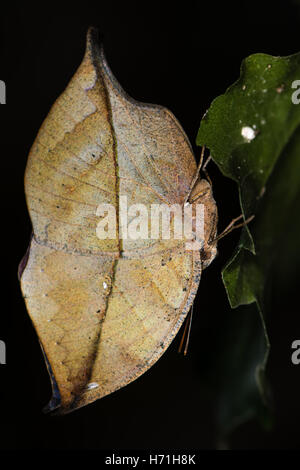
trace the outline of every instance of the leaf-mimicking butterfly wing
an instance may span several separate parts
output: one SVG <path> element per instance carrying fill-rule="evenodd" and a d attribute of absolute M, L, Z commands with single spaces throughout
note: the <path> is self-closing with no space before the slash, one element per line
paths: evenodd
<path fill-rule="evenodd" d="M 140 103 L 127 96 L 111 73 L 97 42 L 95 30 L 89 29 L 86 50 L 83 61 L 62 95 L 57 99 L 41 127 L 29 154 L 25 177 L 26 200 L 33 226 L 33 234 L 30 247 L 20 266 L 20 282 L 28 312 L 38 335 L 52 382 L 53 397 L 47 409 L 63 413 L 79 408 L 124 386 L 143 374 L 164 352 L 180 328 L 190 308 L 197 291 L 202 270 L 211 262 L 216 254 L 216 244 L 212 241 L 216 233 L 217 211 L 209 182 L 199 178 L 194 182 L 197 169 L 191 147 L 184 132 L 172 113 L 163 107 Z M 168 207 L 176 203 L 182 208 L 192 200 L 204 205 L 204 240 L 201 250 L 186 249 L 186 239 L 157 237 L 139 238 L 121 236 L 119 208 L 125 196 L 128 207 L 138 203 L 150 211 L 154 204 Z M 100 219 L 98 209 L 100 204 L 108 204 L 116 210 L 115 230 L 115 238 L 101 238 L 96 234 Z"/>

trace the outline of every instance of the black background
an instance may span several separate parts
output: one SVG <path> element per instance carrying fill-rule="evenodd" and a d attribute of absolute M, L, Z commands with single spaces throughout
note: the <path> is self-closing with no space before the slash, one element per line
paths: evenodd
<path fill-rule="evenodd" d="M 230 311 L 220 276 L 220 270 L 232 252 L 238 238 L 237 232 L 219 243 L 219 256 L 203 276 L 197 297 L 189 353 L 185 358 L 177 354 L 179 335 L 161 359 L 138 380 L 119 391 L 65 417 L 49 417 L 40 411 L 50 398 L 50 383 L 38 341 L 25 309 L 17 278 L 17 266 L 28 245 L 31 229 L 23 192 L 23 178 L 28 152 L 39 128 L 55 99 L 64 89 L 83 58 L 86 30 L 89 25 L 96 25 L 102 34 L 107 58 L 113 72 L 126 91 L 137 100 L 164 105 L 176 115 L 194 146 L 197 160 L 200 152 L 194 144 L 201 117 L 212 101 L 238 78 L 241 60 L 251 53 L 262 52 L 278 55 L 288 55 L 300 50 L 300 6 L 295 2 L 273 3 L 237 2 L 230 7 L 227 2 L 172 3 L 169 8 L 154 5 L 150 2 L 107 6 L 99 0 L 96 7 L 85 3 L 67 10 L 45 4 L 41 7 L 1 7 L 0 32 L 0 79 L 5 80 L 7 89 L 7 104 L 0 107 L 1 133 L 1 231 L 2 237 L 0 339 L 5 340 L 7 347 L 7 365 L 0 365 L 0 449 L 214 449 L 217 445 L 216 431 L 213 419 L 214 409 L 213 391 L 206 385 L 204 377 Z M 244 424 L 232 435 L 230 448 L 299 448 L 300 368 L 291 364 L 291 342 L 300 338 L 300 321 L 297 303 L 299 282 L 296 275 L 285 289 L 274 289 L 271 315 L 268 326 L 272 344 L 268 373 L 274 391 L 275 423 L 273 431 L 265 433 L 255 421 Z M 239 212 L 236 186 L 230 181 L 225 179 L 212 163 L 209 169 L 219 210 L 221 229 Z"/>

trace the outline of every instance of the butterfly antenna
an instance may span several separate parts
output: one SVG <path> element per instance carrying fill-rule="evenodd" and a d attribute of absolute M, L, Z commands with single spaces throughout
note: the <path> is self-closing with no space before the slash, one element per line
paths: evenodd
<path fill-rule="evenodd" d="M 210 161 L 212 161 L 212 158 L 210 154 L 209 156 L 206 160 L 203 166 L 202 170 L 205 175 L 206 178 L 211 186 L 212 186 L 212 181 L 209 175 L 207 170 L 206 169 L 207 166 Z"/>
<path fill-rule="evenodd" d="M 186 335 L 187 327 L 188 323 L 186 320 L 184 329 L 181 339 L 180 344 L 178 349 L 178 353 L 181 353 L 182 351 L 183 346 L 185 337 Z"/>
<path fill-rule="evenodd" d="M 190 189 L 184 200 L 184 205 L 188 200 L 190 195 L 198 179 L 203 162 L 205 150 L 205 146 L 203 146 L 201 150 L 200 161 L 197 168 L 196 172 L 191 184 Z"/>
<path fill-rule="evenodd" d="M 183 348 L 184 341 L 185 341 L 185 345 L 183 353 L 185 357 L 188 351 L 188 347 L 190 338 L 191 327 L 193 314 L 194 306 L 194 302 L 189 312 L 189 316 L 186 321 L 184 330 L 179 347 L 178 352 L 179 353 L 181 353 Z"/>
<path fill-rule="evenodd" d="M 190 336 L 192 321 L 194 306 L 194 302 L 193 304 L 190 311 L 190 315 L 188 323 L 188 330 L 186 342 L 184 350 L 184 355 L 188 354 L 187 353 L 189 344 Z"/>

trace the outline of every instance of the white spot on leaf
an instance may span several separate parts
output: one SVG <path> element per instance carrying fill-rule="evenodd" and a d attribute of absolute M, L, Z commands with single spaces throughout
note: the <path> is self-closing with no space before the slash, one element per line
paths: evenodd
<path fill-rule="evenodd" d="M 256 134 L 255 130 L 252 128 L 248 126 L 244 126 L 241 130 L 241 134 L 246 141 L 249 142 L 253 140 L 255 138 Z"/>
<path fill-rule="evenodd" d="M 281 85 L 280 86 L 276 88 L 277 93 L 280 93 L 278 94 L 282 93 L 283 89 L 284 91 L 284 85 L 283 84 Z"/>

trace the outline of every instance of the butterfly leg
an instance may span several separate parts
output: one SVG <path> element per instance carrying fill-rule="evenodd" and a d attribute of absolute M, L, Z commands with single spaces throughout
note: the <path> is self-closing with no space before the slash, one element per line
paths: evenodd
<path fill-rule="evenodd" d="M 248 218 L 241 223 L 236 225 L 234 224 L 237 222 L 242 218 L 243 218 L 243 214 L 239 215 L 241 216 L 234 218 L 223 231 L 212 240 L 212 244 L 213 243 L 219 240 L 234 230 L 245 226 L 253 220 L 255 216 L 253 215 Z"/>

